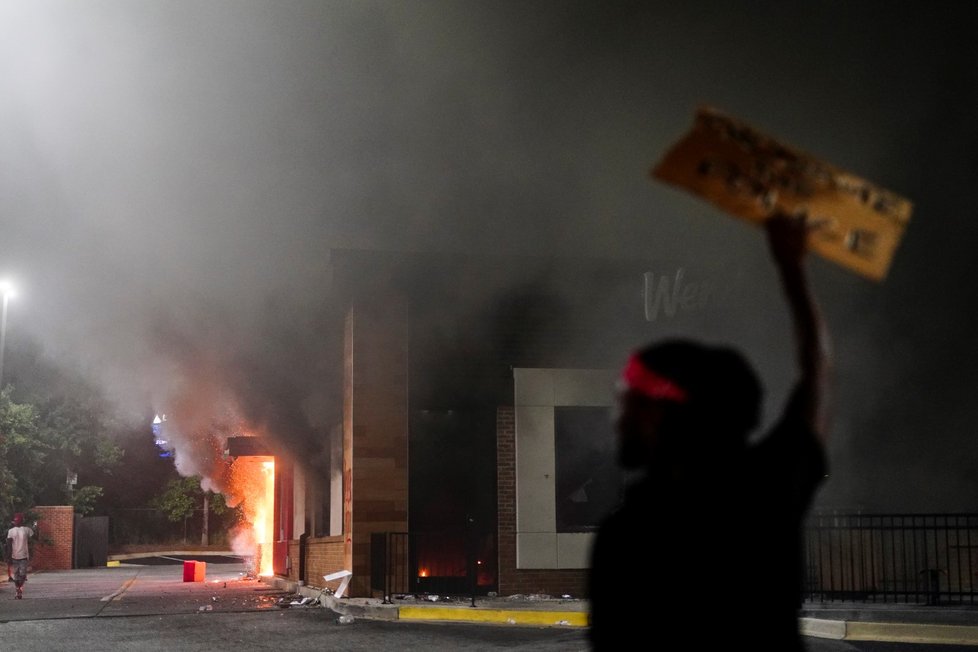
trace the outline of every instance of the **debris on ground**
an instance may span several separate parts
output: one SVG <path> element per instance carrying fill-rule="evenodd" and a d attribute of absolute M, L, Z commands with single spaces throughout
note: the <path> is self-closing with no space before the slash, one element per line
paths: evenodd
<path fill-rule="evenodd" d="M 505 598 L 506 600 L 515 601 L 536 601 L 549 600 L 553 599 L 552 596 L 545 594 L 513 594 Z"/>
<path fill-rule="evenodd" d="M 306 606 L 318 604 L 318 599 L 313 597 L 303 596 L 300 594 L 296 594 L 291 596 L 282 596 L 277 600 L 276 605 L 282 608 L 288 608 L 294 606 Z"/>

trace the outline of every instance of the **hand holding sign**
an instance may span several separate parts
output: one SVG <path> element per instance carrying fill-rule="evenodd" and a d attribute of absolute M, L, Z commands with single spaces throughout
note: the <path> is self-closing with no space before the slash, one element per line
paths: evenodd
<path fill-rule="evenodd" d="M 711 108 L 697 110 L 693 128 L 671 148 L 651 172 L 653 177 L 699 195 L 735 217 L 759 224 L 776 211 L 790 214 L 807 213 L 809 225 L 817 226 L 810 234 L 807 245 L 816 253 L 859 274 L 876 281 L 883 281 L 912 211 L 912 204 L 906 199 L 788 146 L 742 122 Z"/>

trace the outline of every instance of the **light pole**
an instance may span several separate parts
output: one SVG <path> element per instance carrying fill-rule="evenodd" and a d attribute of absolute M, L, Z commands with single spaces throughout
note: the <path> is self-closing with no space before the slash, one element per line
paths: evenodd
<path fill-rule="evenodd" d="M 2 311 L 0 311 L 0 392 L 3 388 L 3 361 L 5 345 L 5 334 L 6 328 L 8 299 L 15 296 L 13 288 L 9 282 L 4 280 L 0 280 L 0 294 L 2 294 Z"/>

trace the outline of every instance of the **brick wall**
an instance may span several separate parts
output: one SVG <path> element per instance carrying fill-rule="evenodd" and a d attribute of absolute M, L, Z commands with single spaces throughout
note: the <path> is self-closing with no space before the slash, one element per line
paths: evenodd
<path fill-rule="evenodd" d="M 320 588 L 324 586 L 323 576 L 341 570 L 349 570 L 344 564 L 344 536 L 334 536 L 333 537 L 309 538 L 306 543 L 306 554 L 305 571 L 306 577 L 302 578 L 308 586 Z M 339 582 L 335 582 L 331 589 L 337 588 Z"/>
<path fill-rule="evenodd" d="M 292 540 L 288 542 L 288 556 L 289 562 L 287 578 L 292 581 L 296 581 L 303 578 L 298 578 L 300 564 L 299 553 L 299 540 Z"/>
<path fill-rule="evenodd" d="M 38 516 L 38 529 L 33 546 L 31 567 L 35 570 L 67 570 L 72 568 L 73 539 L 74 531 L 74 506 L 39 506 L 32 509 Z"/>
<path fill-rule="evenodd" d="M 575 597 L 586 597 L 588 571 L 584 569 L 516 569 L 516 465 L 515 410 L 511 405 L 497 408 L 497 494 L 499 594 L 504 596 L 520 594 L 571 595 Z"/>

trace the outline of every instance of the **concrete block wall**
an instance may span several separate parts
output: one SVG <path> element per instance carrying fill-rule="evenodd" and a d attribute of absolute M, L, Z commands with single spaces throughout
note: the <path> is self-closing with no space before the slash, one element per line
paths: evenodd
<path fill-rule="evenodd" d="M 343 434 L 344 512 L 345 557 L 348 565 L 339 567 L 353 572 L 349 590 L 350 597 L 370 597 L 370 537 L 374 532 L 407 531 L 408 523 L 408 309 L 403 298 L 384 292 L 377 292 L 358 301 L 348 310 L 345 327 L 344 430 Z"/>
<path fill-rule="evenodd" d="M 72 568 L 72 561 L 74 530 L 74 506 L 39 506 L 32 509 L 38 516 L 38 528 L 32 546 L 32 560 L 31 564 L 34 570 L 68 570 Z"/>

